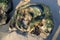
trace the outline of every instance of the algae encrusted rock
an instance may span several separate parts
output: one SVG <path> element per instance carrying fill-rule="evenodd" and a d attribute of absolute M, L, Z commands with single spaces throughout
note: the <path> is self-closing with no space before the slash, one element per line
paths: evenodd
<path fill-rule="evenodd" d="M 17 10 L 15 10 L 15 13 L 11 20 L 10 20 L 10 23 L 9 26 L 12 29 L 15 28 L 23 32 L 27 32 L 32 34 L 37 35 L 37 36 L 40 35 L 42 37 L 43 36 L 43 38 L 46 38 L 50 33 L 53 27 L 54 27 L 54 23 L 53 23 L 53 20 L 51 15 L 49 7 L 43 4 L 31 4 L 30 2 L 29 4 L 25 4 L 26 5 L 20 6 Z M 43 35 L 44 35 L 44 36 Z"/>
<path fill-rule="evenodd" d="M 0 0 L 0 25 L 6 24 L 9 14 L 11 10 L 12 4 L 11 6 L 12 2 L 11 0 Z"/>

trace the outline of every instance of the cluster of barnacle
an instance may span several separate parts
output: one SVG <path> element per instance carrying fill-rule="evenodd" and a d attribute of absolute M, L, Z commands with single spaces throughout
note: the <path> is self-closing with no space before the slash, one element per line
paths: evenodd
<path fill-rule="evenodd" d="M 20 8 L 16 10 L 14 15 L 10 21 L 9 27 L 12 29 L 15 28 L 23 32 L 27 32 L 32 34 L 39 35 L 45 37 L 47 37 L 51 31 L 54 25 L 53 22 L 50 11 L 50 9 L 48 8 L 49 7 L 43 4 L 27 4 L 25 5 L 24 5 L 20 7 L 18 7 Z"/>
<path fill-rule="evenodd" d="M 11 5 L 10 4 L 11 4 L 11 0 L 0 0 L 0 25 L 7 24 L 5 23 L 9 20 L 6 19 L 8 19 L 9 11 L 11 11 L 11 9 L 12 5 Z M 10 6 L 7 6 L 9 5 L 10 5 Z"/>

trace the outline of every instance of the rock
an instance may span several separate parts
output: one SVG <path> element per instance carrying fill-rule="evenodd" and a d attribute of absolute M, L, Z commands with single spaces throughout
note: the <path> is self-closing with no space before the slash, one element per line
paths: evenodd
<path fill-rule="evenodd" d="M 12 8 L 12 1 L 10 0 L 0 0 L 0 25 L 6 24 L 9 20 L 8 19 L 10 18 L 9 13 L 11 12 Z"/>
<path fill-rule="evenodd" d="M 44 37 L 41 38 L 47 38 L 47 36 L 49 36 L 49 34 L 50 32 L 47 32 L 48 30 L 47 29 L 50 27 L 53 28 L 54 25 L 53 25 L 53 21 L 50 15 L 50 12 L 48 7 L 49 7 L 43 4 L 31 4 L 31 3 L 29 3 L 22 6 L 21 4 L 20 6 L 19 9 L 15 10 L 15 13 L 10 22 L 9 27 L 11 27 L 11 29 L 16 28 L 18 30 L 22 31 L 22 32 L 25 32 L 39 36 L 40 34 L 42 36 L 44 35 Z M 52 29 L 50 30 L 51 31 Z M 33 10 L 31 11 L 31 10 Z M 51 21 L 49 22 L 49 21 Z M 14 31 L 12 30 L 12 31 Z M 45 34 L 47 34 L 45 35 Z M 29 9 L 30 9 L 30 10 Z M 49 19 L 49 20 L 48 20 Z M 53 26 L 52 25 L 53 25 Z M 46 30 L 47 30 L 47 31 Z M 32 38 L 31 39 L 32 39 Z"/>

